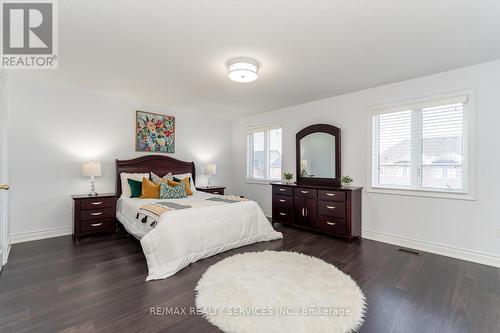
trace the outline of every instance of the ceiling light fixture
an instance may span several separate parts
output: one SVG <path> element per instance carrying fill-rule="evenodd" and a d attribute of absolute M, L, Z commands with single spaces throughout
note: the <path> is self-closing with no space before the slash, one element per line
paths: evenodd
<path fill-rule="evenodd" d="M 255 81 L 258 77 L 259 63 L 255 60 L 247 58 L 236 58 L 238 59 L 233 59 L 227 62 L 228 73 L 228 77 L 233 81 L 238 82 L 250 82 Z"/>

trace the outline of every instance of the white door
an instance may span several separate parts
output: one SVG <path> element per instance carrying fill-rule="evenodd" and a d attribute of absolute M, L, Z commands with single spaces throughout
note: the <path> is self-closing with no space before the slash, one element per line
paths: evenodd
<path fill-rule="evenodd" d="M 3 70 L 0 74 L 0 271 L 7 260 L 8 250 L 8 237 L 7 204 L 7 190 L 9 189 L 7 183 L 7 153 L 6 144 L 7 134 L 6 136 L 7 126 L 6 122 L 7 116 L 7 103 L 6 82 L 5 73 Z"/>

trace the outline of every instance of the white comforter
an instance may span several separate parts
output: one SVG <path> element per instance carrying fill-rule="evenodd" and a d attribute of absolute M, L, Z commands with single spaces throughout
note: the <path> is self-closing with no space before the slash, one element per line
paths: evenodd
<path fill-rule="evenodd" d="M 191 263 L 210 256 L 235 248 L 263 241 L 273 240 L 282 238 L 282 234 L 274 230 L 256 202 L 252 201 L 247 201 L 235 203 L 216 203 L 204 200 L 215 195 L 199 192 L 195 192 L 193 196 L 184 199 L 164 200 L 153 199 L 119 198 L 117 208 L 117 218 L 131 234 L 140 239 L 143 250 L 148 264 L 149 274 L 146 280 L 162 279 L 171 276 Z M 153 229 L 137 220 L 136 216 L 140 206 L 156 201 L 170 201 L 180 204 L 193 206 L 193 208 L 177 210 L 163 214 L 160 218 L 158 225 Z"/>

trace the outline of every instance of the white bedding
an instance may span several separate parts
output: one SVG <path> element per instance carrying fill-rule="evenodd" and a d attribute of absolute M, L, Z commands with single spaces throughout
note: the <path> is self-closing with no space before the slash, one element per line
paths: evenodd
<path fill-rule="evenodd" d="M 126 230 L 140 240 L 147 261 L 149 273 L 146 280 L 162 279 L 171 276 L 191 263 L 196 261 L 231 249 L 263 241 L 273 240 L 282 238 L 282 234 L 274 230 L 256 202 L 248 201 L 233 203 L 223 203 L 204 200 L 215 195 L 202 192 L 195 192 L 192 196 L 182 199 L 163 200 L 155 199 L 119 198 L 117 205 L 117 218 L 124 226 Z M 160 218 L 158 225 L 154 228 L 136 219 L 139 207 L 145 204 L 160 201 L 169 201 L 184 205 L 189 205 L 194 208 L 176 210 L 163 214 Z"/>

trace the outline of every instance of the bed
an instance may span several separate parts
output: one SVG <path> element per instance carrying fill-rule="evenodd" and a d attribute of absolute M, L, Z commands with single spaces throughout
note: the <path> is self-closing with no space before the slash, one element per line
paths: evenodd
<path fill-rule="evenodd" d="M 193 195 L 183 199 L 149 199 L 129 198 L 121 196 L 122 192 L 120 174 L 125 173 L 153 173 L 162 176 L 168 173 L 179 174 L 191 173 L 193 182 L 196 183 L 195 163 L 181 161 L 167 156 L 157 155 L 151 155 L 129 160 L 116 160 L 116 192 L 118 197 L 116 217 L 128 232 L 139 240 L 146 258 L 148 267 L 148 275 L 145 281 L 168 278 L 190 264 L 204 258 L 235 248 L 259 242 L 281 239 L 283 234 L 275 231 L 256 202 L 250 200 L 240 201 L 225 200 L 225 197 L 198 191 L 194 191 Z M 184 206 L 189 208 L 170 211 L 161 215 L 154 227 L 149 223 L 142 223 L 138 216 L 139 208 L 144 205 L 159 202 Z"/>

